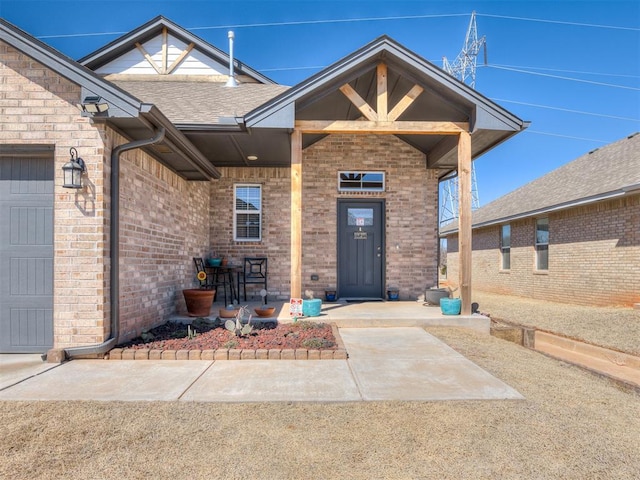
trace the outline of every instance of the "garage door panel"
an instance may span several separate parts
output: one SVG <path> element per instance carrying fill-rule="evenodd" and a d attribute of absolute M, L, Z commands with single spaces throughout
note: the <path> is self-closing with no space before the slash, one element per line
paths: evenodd
<path fill-rule="evenodd" d="M 12 207 L 10 210 L 10 246 L 43 245 L 53 245 L 53 209 L 49 207 Z"/>
<path fill-rule="evenodd" d="M 52 310 L 40 309 L 10 309 L 10 315 L 11 319 L 10 342 L 11 347 L 17 348 L 24 347 L 31 347 L 40 352 L 41 347 L 50 348 L 50 339 L 53 335 L 52 327 L 53 323 L 53 314 Z"/>
<path fill-rule="evenodd" d="M 53 279 L 54 163 L 52 153 L 36 153 L 32 156 L 21 150 L 15 158 L 0 154 L 0 353 L 15 353 L 44 352 L 53 346 Z"/>
<path fill-rule="evenodd" d="M 7 161 L 9 163 L 8 168 L 4 169 L 2 177 L 11 178 L 11 186 L 10 190 L 11 194 L 48 195 L 53 194 L 53 162 L 45 158 L 15 158 Z"/>
<path fill-rule="evenodd" d="M 53 260 L 50 258 L 11 258 L 10 274 L 11 296 L 44 296 L 53 294 L 53 287 L 51 279 L 53 275 Z"/>

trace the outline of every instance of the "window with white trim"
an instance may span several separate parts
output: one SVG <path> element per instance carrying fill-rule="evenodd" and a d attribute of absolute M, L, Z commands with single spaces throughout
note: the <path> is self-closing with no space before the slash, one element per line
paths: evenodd
<path fill-rule="evenodd" d="M 351 192 L 358 191 L 381 192 L 385 191 L 385 172 L 366 171 L 362 172 L 346 171 L 342 171 L 338 173 L 338 190 Z"/>
<path fill-rule="evenodd" d="M 236 184 L 234 187 L 234 241 L 260 241 L 262 230 L 261 224 L 262 218 L 262 186 L 254 184 Z"/>
<path fill-rule="evenodd" d="M 548 269 L 549 254 L 548 250 L 549 242 L 549 225 L 548 218 L 536 219 L 536 235 L 535 240 L 536 262 L 536 270 L 540 270 L 544 271 Z"/>
<path fill-rule="evenodd" d="M 501 227 L 500 247 L 501 251 L 501 270 L 510 270 L 510 259 L 511 237 L 511 233 L 510 224 L 500 226 Z"/>

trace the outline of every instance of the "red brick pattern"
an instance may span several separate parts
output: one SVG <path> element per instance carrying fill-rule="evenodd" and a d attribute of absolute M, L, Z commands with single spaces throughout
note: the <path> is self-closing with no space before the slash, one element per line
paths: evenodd
<path fill-rule="evenodd" d="M 640 301 L 640 194 L 626 198 L 601 202 L 549 214 L 550 243 L 549 248 L 549 269 L 545 272 L 536 272 L 534 251 L 535 219 L 531 218 L 511 222 L 512 243 L 511 254 L 511 270 L 500 272 L 499 225 L 473 230 L 473 289 L 560 302 L 599 306 L 630 306 Z M 457 234 L 448 238 L 447 266 L 449 283 L 457 283 L 458 273 L 458 253 Z"/>
<path fill-rule="evenodd" d="M 336 243 L 337 239 L 337 199 L 342 198 L 380 198 L 386 200 L 386 286 L 399 286 L 401 299 L 415 298 L 427 288 L 436 284 L 437 268 L 437 171 L 426 169 L 424 155 L 393 136 L 331 135 L 303 151 L 303 280 L 302 291 L 312 290 L 317 298 L 322 298 L 326 287 L 336 288 L 337 276 Z M 211 227 L 212 249 L 229 254 L 231 261 L 239 262 L 244 256 L 265 255 L 269 258 L 269 295 L 286 299 L 290 291 L 290 168 L 222 168 L 223 178 L 213 181 L 211 200 Z M 261 242 L 233 242 L 233 183 L 261 183 L 263 190 L 263 237 Z M 339 193 L 337 186 L 338 172 L 342 170 L 370 170 L 386 172 L 387 189 L 382 193 Z M 311 281 L 311 274 L 319 275 L 319 281 Z"/>

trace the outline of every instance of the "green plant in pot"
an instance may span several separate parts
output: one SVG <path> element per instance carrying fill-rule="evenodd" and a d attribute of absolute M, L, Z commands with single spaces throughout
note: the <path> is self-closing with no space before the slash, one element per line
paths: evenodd
<path fill-rule="evenodd" d="M 448 287 L 449 293 L 449 297 L 441 298 L 440 303 L 441 310 L 444 315 L 459 315 L 461 310 L 461 298 L 454 298 L 453 295 L 458 289 L 457 287 L 455 288 Z"/>

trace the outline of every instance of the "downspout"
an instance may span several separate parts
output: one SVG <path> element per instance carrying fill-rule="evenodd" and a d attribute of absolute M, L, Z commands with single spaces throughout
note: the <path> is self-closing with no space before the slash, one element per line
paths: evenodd
<path fill-rule="evenodd" d="M 120 155 L 127 151 L 155 144 L 163 140 L 165 135 L 165 127 L 158 127 L 156 135 L 149 139 L 139 140 L 116 146 L 111 153 L 111 170 L 110 174 L 111 196 L 110 217 L 111 221 L 110 230 L 110 329 L 110 339 L 98 345 L 75 347 L 64 349 L 66 358 L 103 354 L 110 350 L 117 344 L 119 336 L 119 244 L 120 237 L 119 224 L 119 217 L 120 189 L 119 185 L 120 163 Z"/>

